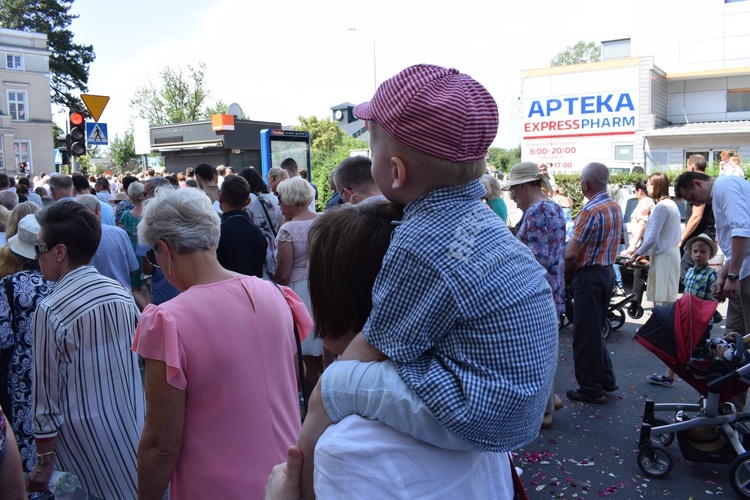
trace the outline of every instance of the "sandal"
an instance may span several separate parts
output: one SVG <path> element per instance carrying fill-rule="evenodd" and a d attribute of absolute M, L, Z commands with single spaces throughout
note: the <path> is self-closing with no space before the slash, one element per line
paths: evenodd
<path fill-rule="evenodd" d="M 653 374 L 647 377 L 650 383 L 657 385 L 661 385 L 667 387 L 673 387 L 674 383 L 674 378 L 669 378 L 663 375 Z"/>

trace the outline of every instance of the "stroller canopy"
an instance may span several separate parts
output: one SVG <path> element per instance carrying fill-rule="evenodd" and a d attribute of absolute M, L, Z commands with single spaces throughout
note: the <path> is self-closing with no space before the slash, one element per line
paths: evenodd
<path fill-rule="evenodd" d="M 693 294 L 684 294 L 677 301 L 670 305 L 654 307 L 652 315 L 636 334 L 636 340 L 647 349 L 669 364 L 680 364 L 687 365 L 690 361 L 693 350 L 701 339 L 709 324 L 718 305 L 718 302 L 700 299 Z"/>

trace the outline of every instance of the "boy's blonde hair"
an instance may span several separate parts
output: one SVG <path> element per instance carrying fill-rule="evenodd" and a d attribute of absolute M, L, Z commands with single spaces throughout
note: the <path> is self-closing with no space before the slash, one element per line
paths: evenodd
<path fill-rule="evenodd" d="M 409 165 L 411 172 L 419 178 L 421 183 L 433 188 L 443 187 L 462 186 L 481 177 L 486 172 L 486 160 L 484 159 L 467 162 L 459 163 L 429 155 L 399 142 L 392 137 L 381 127 L 386 144 L 387 150 L 391 152 L 392 156 L 397 156 L 403 159 Z"/>

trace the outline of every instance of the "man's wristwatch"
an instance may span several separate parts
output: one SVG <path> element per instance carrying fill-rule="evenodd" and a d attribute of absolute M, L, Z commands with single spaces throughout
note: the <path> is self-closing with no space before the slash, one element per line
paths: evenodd
<path fill-rule="evenodd" d="M 735 281 L 739 279 L 739 275 L 729 274 L 727 274 L 727 280 L 731 281 Z"/>

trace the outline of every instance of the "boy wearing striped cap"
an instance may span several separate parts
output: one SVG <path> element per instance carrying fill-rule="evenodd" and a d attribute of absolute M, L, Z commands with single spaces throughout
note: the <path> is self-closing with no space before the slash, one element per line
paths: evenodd
<path fill-rule="evenodd" d="M 341 358 L 325 371 L 316 389 L 298 443 L 304 455 L 303 494 L 312 496 L 312 461 L 314 444 L 327 426 L 353 413 L 377 420 L 419 439 L 445 448 L 510 451 L 536 438 L 554 374 L 557 356 L 557 319 L 552 294 L 542 270 L 528 249 L 513 237 L 504 223 L 480 199 L 486 193 L 479 179 L 485 171 L 487 151 L 498 131 L 498 113 L 495 101 L 483 86 L 458 70 L 429 65 L 415 65 L 384 82 L 370 101 L 354 107 L 354 114 L 369 125 L 373 177 L 380 191 L 393 203 L 405 206 L 403 219 L 396 228 L 373 289 L 373 309 L 361 333 L 356 335 Z"/>

